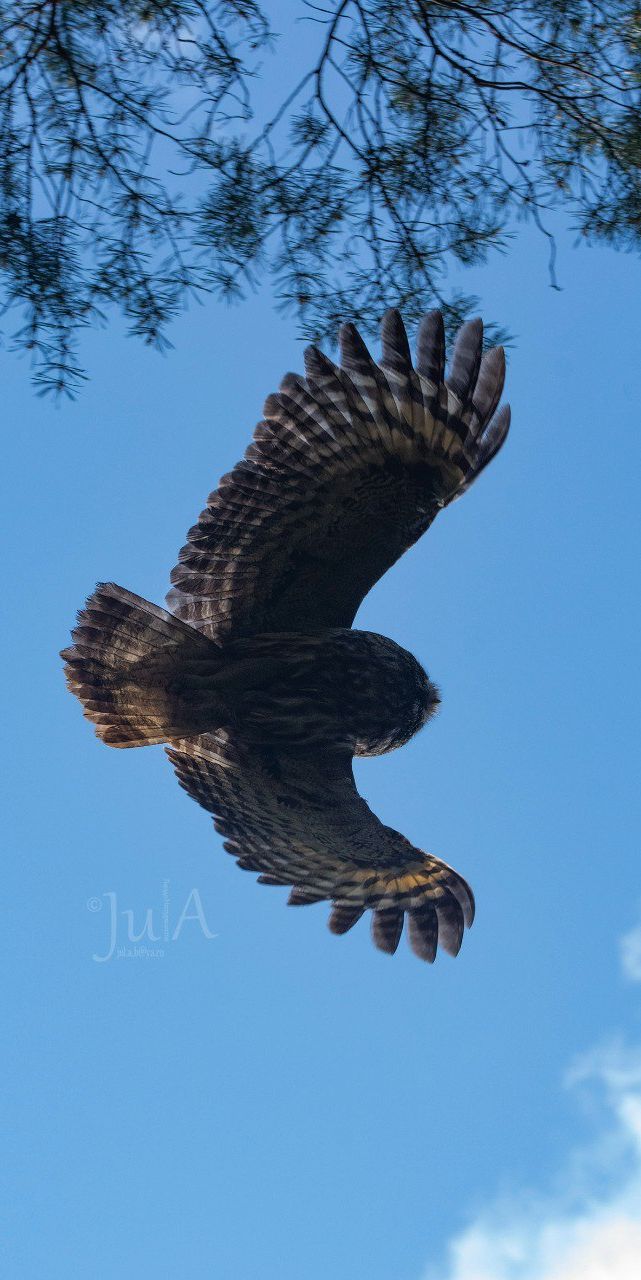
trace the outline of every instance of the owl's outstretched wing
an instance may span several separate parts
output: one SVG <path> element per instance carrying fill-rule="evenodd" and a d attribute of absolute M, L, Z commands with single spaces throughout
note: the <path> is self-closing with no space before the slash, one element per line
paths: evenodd
<path fill-rule="evenodd" d="M 471 925 L 475 911 L 472 891 L 463 879 L 442 861 L 413 847 L 402 835 L 381 823 L 355 789 L 350 755 L 337 752 L 290 752 L 255 747 L 224 731 L 178 742 L 167 752 L 182 787 L 214 816 L 216 829 L 225 837 L 225 848 L 237 858 L 239 867 L 260 873 L 262 883 L 292 886 L 289 904 L 303 905 L 329 899 L 333 905 L 328 927 L 339 935 L 351 928 L 368 909 L 372 911 L 372 937 L 378 948 L 389 953 L 396 951 L 407 912 L 410 946 L 421 959 L 433 962 L 438 945 L 454 956 L 460 948 L 465 925 Z"/>
<path fill-rule="evenodd" d="M 266 632 L 351 626 L 361 600 L 378 579 L 426 529 L 440 510 L 468 487 L 501 447 L 509 427 L 509 407 L 495 413 L 503 389 L 505 361 L 500 346 L 482 355 L 481 320 L 466 323 L 457 337 L 448 378 L 444 379 L 443 317 L 434 311 L 420 323 L 415 368 L 400 315 L 391 310 L 382 323 L 382 360 L 376 365 L 352 324 L 341 329 L 341 367 L 337 367 L 314 346 L 306 351 L 306 378 L 288 373 L 277 394 L 270 396 L 245 457 L 220 483 L 190 534 L 171 577 L 174 585 L 167 598 L 171 611 L 215 639 Z"/>

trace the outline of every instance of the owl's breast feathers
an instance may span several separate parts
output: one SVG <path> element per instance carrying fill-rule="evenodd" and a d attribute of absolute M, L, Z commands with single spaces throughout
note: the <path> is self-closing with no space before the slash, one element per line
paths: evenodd
<path fill-rule="evenodd" d="M 332 629 L 309 634 L 289 633 L 257 636 L 222 647 L 235 661 L 251 655 L 256 664 L 256 676 L 237 691 L 232 703 L 237 726 L 259 740 L 285 742 L 293 749 L 319 743 L 344 748 L 357 755 L 375 755 L 391 750 L 408 741 L 436 711 L 440 695 L 417 660 L 398 644 L 378 634 L 350 629 Z"/>

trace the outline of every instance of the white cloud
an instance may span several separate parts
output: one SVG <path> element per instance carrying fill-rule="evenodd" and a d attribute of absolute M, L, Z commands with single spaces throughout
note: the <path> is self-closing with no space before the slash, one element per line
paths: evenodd
<path fill-rule="evenodd" d="M 567 1083 L 573 1088 L 596 1088 L 605 1107 L 605 1118 L 597 1142 L 570 1153 L 552 1192 L 543 1196 L 529 1193 L 497 1201 L 480 1214 L 460 1235 L 449 1243 L 446 1266 L 425 1272 L 423 1280 L 641 1280 L 641 1046 L 631 1048 L 615 1042 L 599 1047 L 578 1061 L 568 1074 Z"/>
<path fill-rule="evenodd" d="M 514 1276 L 522 1280 L 639 1280 L 641 1253 L 641 1221 L 622 1213 L 611 1213 L 598 1220 L 590 1218 L 544 1223 L 537 1226 L 527 1223 L 513 1225 L 507 1234 L 497 1234 L 497 1224 L 479 1225 L 453 1243 L 447 1280 L 511 1280 Z"/>
<path fill-rule="evenodd" d="M 620 953 L 623 970 L 626 976 L 633 981 L 641 982 L 641 923 L 624 935 L 620 943 Z"/>

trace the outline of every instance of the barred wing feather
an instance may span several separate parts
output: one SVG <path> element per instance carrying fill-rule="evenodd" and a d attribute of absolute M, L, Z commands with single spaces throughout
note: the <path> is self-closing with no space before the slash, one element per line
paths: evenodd
<path fill-rule="evenodd" d="M 348 931 L 368 909 L 372 911 L 372 937 L 378 948 L 391 954 L 396 950 L 407 913 L 410 945 L 418 957 L 433 962 L 438 945 L 454 956 L 460 948 L 464 927 L 472 924 L 475 906 L 471 889 L 455 871 L 440 860 L 413 847 L 402 835 L 381 823 L 355 789 L 350 755 L 338 752 L 291 752 L 260 749 L 222 731 L 176 742 L 167 752 L 182 787 L 214 816 L 216 829 L 225 837 L 225 848 L 236 857 L 239 867 L 259 873 L 262 883 L 291 886 L 290 905 L 304 905 L 324 900 L 333 903 L 328 925 L 336 935 Z"/>
<path fill-rule="evenodd" d="M 481 320 L 464 325 L 456 341 L 449 374 L 445 380 L 443 322 L 438 311 L 425 316 L 418 333 L 416 367 L 412 364 L 406 332 L 398 312 L 390 310 L 382 323 L 382 361 L 374 362 L 353 324 L 342 327 L 340 368 L 313 346 L 306 353 L 306 378 L 288 373 L 277 394 L 270 396 L 245 457 L 220 483 L 190 534 L 173 573 L 168 603 L 173 613 L 215 639 L 266 632 L 351 626 L 363 597 L 390 566 L 426 530 L 440 509 L 467 489 L 503 444 L 509 425 L 509 408 L 496 412 L 503 386 L 505 363 L 501 347 L 482 354 Z"/>

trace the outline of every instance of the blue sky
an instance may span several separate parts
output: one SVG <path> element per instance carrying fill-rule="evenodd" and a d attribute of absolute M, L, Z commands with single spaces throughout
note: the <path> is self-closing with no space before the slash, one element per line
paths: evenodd
<path fill-rule="evenodd" d="M 474 884 L 479 916 L 458 957 L 426 968 L 402 944 L 393 960 L 373 950 L 364 924 L 342 940 L 329 936 L 324 907 L 287 911 L 282 892 L 259 887 L 226 856 L 207 816 L 180 791 L 160 749 L 113 753 L 97 742 L 64 685 L 58 651 L 95 580 L 112 580 L 161 602 L 178 549 L 216 480 L 239 458 L 280 375 L 303 364 L 295 324 L 276 315 L 267 290 L 235 309 L 196 307 L 172 328 L 175 350 L 163 359 L 112 329 L 86 337 L 83 354 L 93 376 L 77 402 L 58 409 L 33 397 L 26 365 L 2 351 L 5 433 L 2 473 L 5 568 L 3 747 L 5 754 L 4 1009 L 7 1123 L 5 1269 L 10 1276 L 115 1278 L 144 1269 L 162 1276 L 364 1280 L 631 1280 L 641 1225 L 640 887 L 638 854 L 639 262 L 604 250 L 578 251 L 562 236 L 561 293 L 547 287 L 544 243 L 525 231 L 508 254 L 464 282 L 482 296 L 482 313 L 517 334 L 507 373 L 514 428 L 500 459 L 370 594 L 356 622 L 394 637 L 418 656 L 443 690 L 441 714 L 408 748 L 357 767 L 360 787 L 381 818 L 456 866 Z M 200 903 L 213 939 L 189 919 L 159 957 L 92 958 L 107 951 L 110 894 L 116 894 L 121 945 L 129 909 L 139 930 L 149 907 L 160 930 L 166 903 L 172 935 L 187 900 Z M 604 1270 L 587 1270 L 604 1248 Z"/>

